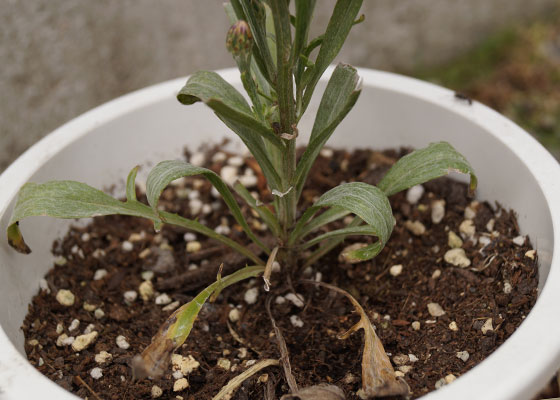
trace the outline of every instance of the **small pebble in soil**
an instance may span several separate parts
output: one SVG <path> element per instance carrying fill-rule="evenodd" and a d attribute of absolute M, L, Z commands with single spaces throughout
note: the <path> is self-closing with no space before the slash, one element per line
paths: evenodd
<path fill-rule="evenodd" d="M 394 372 L 396 378 L 397 377 L 403 377 L 406 375 L 402 372 L 397 370 L 397 371 Z M 359 391 L 358 392 L 359 394 Z"/>
<path fill-rule="evenodd" d="M 281 296 L 277 296 L 275 299 L 275 304 L 281 305 L 279 304 L 284 304 L 286 301 L 285 297 Z"/>
<path fill-rule="evenodd" d="M 238 349 L 238 358 L 242 359 L 247 357 L 248 353 L 248 352 L 247 348 L 243 347 Z"/>
<path fill-rule="evenodd" d="M 88 303 L 87 301 L 83 303 L 83 309 L 89 312 L 92 312 L 98 307 L 94 304 Z"/>
<path fill-rule="evenodd" d="M 189 384 L 186 378 L 180 378 L 174 382 L 173 389 L 174 392 L 178 392 L 183 390 L 189 387 Z"/>
<path fill-rule="evenodd" d="M 393 361 L 395 365 L 400 366 L 407 364 L 410 360 L 408 355 L 402 354 L 398 354 L 393 357 Z"/>
<path fill-rule="evenodd" d="M 124 242 L 123 240 L 121 247 L 123 251 L 128 252 L 132 251 L 134 247 L 134 246 L 130 241 L 126 240 Z"/>
<path fill-rule="evenodd" d="M 482 333 L 485 334 L 490 331 L 493 331 L 494 329 L 492 323 L 493 322 L 492 318 L 488 318 L 485 322 L 483 326 L 481 328 Z"/>
<path fill-rule="evenodd" d="M 202 209 L 201 210 L 202 214 L 207 215 L 211 213 L 212 211 L 213 210 L 211 205 L 206 203 L 202 205 Z"/>
<path fill-rule="evenodd" d="M 46 292 L 47 294 L 51 293 L 51 291 L 49 287 L 48 283 L 45 278 L 41 278 L 39 281 L 39 286 L 40 290 Z"/>
<path fill-rule="evenodd" d="M 432 302 L 427 304 L 428 311 L 431 316 L 436 317 L 444 316 L 445 312 L 441 306 L 437 303 Z"/>
<path fill-rule="evenodd" d="M 232 186 L 234 185 L 238 178 L 238 168 L 234 166 L 225 165 L 222 169 L 221 168 L 220 175 L 223 180 L 227 185 Z"/>
<path fill-rule="evenodd" d="M 527 257 L 531 259 L 532 260 L 536 259 L 535 258 L 536 251 L 534 250 L 530 250 L 525 253 L 525 257 Z"/>
<path fill-rule="evenodd" d="M 399 264 L 391 266 L 389 271 L 391 276 L 395 277 L 401 274 L 403 270 L 403 268 L 402 264 Z"/>
<path fill-rule="evenodd" d="M 153 385 L 151 389 L 151 397 L 154 398 L 158 398 L 162 396 L 163 392 L 163 391 L 159 386 L 155 385 Z"/>
<path fill-rule="evenodd" d="M 162 308 L 162 311 L 172 311 L 179 307 L 180 303 L 179 301 L 175 301 Z"/>
<path fill-rule="evenodd" d="M 92 331 L 92 332 L 78 336 L 76 338 L 72 344 L 72 349 L 77 352 L 81 351 L 89 347 L 96 340 L 98 336 L 98 332 L 96 331 Z"/>
<path fill-rule="evenodd" d="M 94 311 L 94 317 L 97 319 L 101 319 L 105 316 L 105 312 L 102 309 L 98 308 Z"/>
<path fill-rule="evenodd" d="M 187 375 L 191 373 L 200 367 L 200 363 L 191 355 L 185 356 L 174 354 L 172 356 L 172 369 L 176 371 L 180 371 L 183 375 Z"/>
<path fill-rule="evenodd" d="M 137 299 L 138 293 L 134 290 L 125 291 L 123 295 L 125 303 L 130 305 L 132 303 Z"/>
<path fill-rule="evenodd" d="M 488 232 L 493 232 L 494 230 L 495 224 L 495 220 L 496 219 L 492 218 L 487 222 L 486 227 L 486 228 Z"/>
<path fill-rule="evenodd" d="M 421 326 L 420 322 L 418 321 L 413 321 L 411 325 L 414 330 L 416 331 L 420 330 Z"/>
<path fill-rule="evenodd" d="M 116 343 L 118 347 L 125 350 L 129 348 L 130 346 L 130 345 L 127 340 L 123 335 L 120 335 L 116 337 Z"/>
<path fill-rule="evenodd" d="M 301 294 L 289 293 L 285 295 L 285 299 L 291 302 L 297 307 L 301 308 L 304 307 L 304 302 L 303 297 Z"/>
<path fill-rule="evenodd" d="M 258 178 L 254 175 L 247 175 L 245 174 L 239 178 L 239 182 L 244 186 L 247 188 L 252 188 L 257 186 L 258 182 Z"/>
<path fill-rule="evenodd" d="M 290 321 L 293 326 L 296 327 L 300 328 L 304 326 L 304 323 L 299 316 L 295 315 L 291 315 L 290 317 Z"/>
<path fill-rule="evenodd" d="M 459 228 L 459 232 L 467 238 L 473 237 L 476 231 L 476 227 L 471 219 L 466 219 L 460 224 Z"/>
<path fill-rule="evenodd" d="M 244 161 L 242 157 L 238 156 L 232 156 L 227 160 L 227 164 L 236 167 L 241 167 L 244 163 Z"/>
<path fill-rule="evenodd" d="M 67 259 L 65 257 L 61 256 L 57 257 L 53 261 L 55 265 L 59 266 L 63 266 L 67 264 Z"/>
<path fill-rule="evenodd" d="M 71 323 L 68 328 L 69 331 L 72 331 L 78 328 L 80 324 L 80 321 L 77 319 L 73 319 Z"/>
<path fill-rule="evenodd" d="M 459 329 L 457 323 L 454 321 L 453 321 L 449 323 L 448 328 L 452 331 L 458 331 Z"/>
<path fill-rule="evenodd" d="M 99 379 L 103 376 L 102 371 L 102 369 L 98 367 L 96 367 L 91 370 L 90 375 L 93 379 Z"/>
<path fill-rule="evenodd" d="M 106 351 L 102 351 L 94 356 L 96 357 L 94 358 L 96 363 L 101 364 L 107 363 L 111 361 L 113 357 L 111 353 L 109 353 Z"/>
<path fill-rule="evenodd" d="M 247 290 L 244 295 L 244 301 L 248 304 L 255 304 L 257 300 L 259 292 L 257 287 L 255 287 Z"/>
<path fill-rule="evenodd" d="M 465 268 L 471 265 L 471 261 L 466 255 L 464 249 L 460 248 L 455 248 L 447 251 L 444 255 L 444 260 L 449 264 L 463 268 Z"/>
<path fill-rule="evenodd" d="M 73 305 L 75 301 L 75 297 L 73 293 L 69 290 L 64 289 L 60 289 L 57 293 L 56 295 L 56 299 L 61 305 L 66 306 L 68 307 Z"/>
<path fill-rule="evenodd" d="M 95 271 L 93 279 L 95 281 L 101 280 L 102 279 L 107 275 L 108 271 L 105 269 L 99 269 Z"/>
<path fill-rule="evenodd" d="M 416 355 L 412 354 L 408 354 L 408 355 L 410 362 L 414 363 L 415 362 L 419 361 L 418 357 Z"/>
<path fill-rule="evenodd" d="M 40 342 L 36 339 L 32 339 L 27 342 L 30 346 L 37 346 L 39 343 Z"/>
<path fill-rule="evenodd" d="M 465 208 L 464 213 L 464 218 L 467 219 L 471 219 L 471 220 L 475 218 L 477 213 L 477 209 L 479 205 L 479 202 L 476 201 L 472 201 L 470 205 Z"/>
<path fill-rule="evenodd" d="M 38 363 L 37 366 L 40 367 L 44 365 L 44 361 L 42 357 L 39 357 Z"/>
<path fill-rule="evenodd" d="M 480 236 L 478 240 L 479 243 L 483 248 L 489 245 L 492 241 L 488 236 Z"/>
<path fill-rule="evenodd" d="M 234 323 L 240 320 L 240 311 L 236 308 L 232 308 L 234 309 L 231 309 L 228 315 L 229 320 Z"/>
<path fill-rule="evenodd" d="M 410 204 L 417 204 L 423 195 L 425 191 L 424 187 L 421 185 L 416 185 L 407 190 L 406 199 Z"/>
<path fill-rule="evenodd" d="M 505 280 L 503 290 L 505 294 L 510 294 L 512 290 L 512 286 L 510 282 L 506 281 Z"/>
<path fill-rule="evenodd" d="M 72 336 L 69 337 L 67 334 L 63 333 L 57 338 L 56 342 L 56 346 L 61 347 L 70 345 L 74 342 L 75 338 Z"/>
<path fill-rule="evenodd" d="M 106 254 L 104 250 L 98 248 L 93 251 L 92 256 L 97 259 L 99 259 L 105 256 Z"/>
<path fill-rule="evenodd" d="M 56 333 L 60 335 L 63 331 L 64 329 L 64 325 L 62 323 L 58 323 L 56 327 Z"/>
<path fill-rule="evenodd" d="M 191 241 L 187 243 L 186 247 L 186 251 L 189 253 L 193 253 L 198 252 L 201 248 L 201 243 L 197 241 Z"/>
<path fill-rule="evenodd" d="M 184 377 L 184 374 L 180 371 L 174 371 L 172 374 L 173 378 L 177 380 L 178 379 L 180 379 Z"/>
<path fill-rule="evenodd" d="M 142 279 L 147 281 L 153 279 L 154 275 L 154 272 L 152 271 L 144 271 L 141 273 L 141 277 Z"/>
<path fill-rule="evenodd" d="M 317 282 L 321 282 L 322 280 L 322 273 L 320 272 L 316 272 L 314 280 Z"/>
<path fill-rule="evenodd" d="M 435 389 L 439 389 L 447 384 L 447 383 L 445 379 L 446 378 L 442 378 L 437 381 L 436 381 L 435 385 Z"/>
<path fill-rule="evenodd" d="M 458 248 L 462 247 L 463 243 L 462 239 L 454 232 L 449 230 L 448 235 L 448 245 L 451 249 Z"/>
<path fill-rule="evenodd" d="M 140 252 L 138 256 L 140 259 L 144 259 L 149 256 L 152 252 L 153 251 L 149 248 L 146 248 Z"/>
<path fill-rule="evenodd" d="M 398 370 L 405 374 L 411 371 L 413 367 L 409 365 L 404 365 L 399 367 L 398 366 Z"/>
<path fill-rule="evenodd" d="M 172 301 L 172 299 L 165 293 L 158 295 L 155 299 L 155 304 L 158 305 L 166 305 L 171 303 Z"/>
<path fill-rule="evenodd" d="M 471 355 L 467 352 L 469 351 L 460 351 L 456 353 L 456 357 L 460 359 L 464 362 L 467 362 L 470 356 Z"/>
<path fill-rule="evenodd" d="M 84 329 L 83 333 L 86 334 L 88 334 L 94 331 L 95 330 L 95 326 L 94 324 L 90 324 Z"/>
<path fill-rule="evenodd" d="M 436 269 L 432 274 L 431 278 L 434 279 L 438 279 L 441 275 L 441 271 L 440 269 Z"/>
<path fill-rule="evenodd" d="M 149 301 L 154 295 L 154 290 L 153 285 L 151 281 L 143 281 L 139 286 L 138 290 L 143 301 Z"/>
<path fill-rule="evenodd" d="M 219 151 L 212 156 L 212 162 L 217 163 L 222 163 L 227 159 L 227 155 L 223 152 Z"/>
<path fill-rule="evenodd" d="M 196 234 L 195 234 L 191 232 L 188 232 L 184 234 L 183 238 L 185 242 L 195 241 L 197 238 Z"/>
<path fill-rule="evenodd" d="M 515 245 L 519 246 L 523 246 L 525 242 L 525 237 L 523 236 L 518 236 L 514 238 L 513 237 L 512 241 Z"/>
<path fill-rule="evenodd" d="M 320 150 L 320 155 L 325 158 L 332 158 L 334 154 L 334 152 L 332 149 L 328 148 L 324 148 Z"/>
<path fill-rule="evenodd" d="M 455 375 L 451 374 L 447 374 L 449 375 L 446 375 L 444 379 L 445 379 L 446 383 L 446 384 L 450 384 L 451 383 L 457 379 Z"/>
<path fill-rule="evenodd" d="M 437 224 L 439 224 L 443 219 L 445 215 L 445 207 L 446 203 L 443 199 L 441 200 L 436 200 L 431 203 L 431 217 L 432 223 Z"/>
<path fill-rule="evenodd" d="M 228 371 L 231 367 L 231 362 L 229 359 L 223 358 L 219 358 L 217 362 L 217 365 L 218 367 Z"/>
<path fill-rule="evenodd" d="M 405 223 L 405 227 L 413 234 L 417 236 L 419 236 L 425 233 L 426 232 L 426 228 L 422 222 L 415 220 L 416 221 L 407 220 Z"/>
<path fill-rule="evenodd" d="M 197 215 L 201 212 L 203 204 L 201 200 L 197 198 L 196 198 L 189 201 L 189 210 L 191 214 L 192 215 L 196 216 Z"/>
<path fill-rule="evenodd" d="M 189 162 L 193 165 L 199 167 L 203 166 L 206 160 L 205 154 L 201 152 L 196 152 L 191 155 Z"/>
<path fill-rule="evenodd" d="M 231 232 L 231 228 L 230 227 L 226 225 L 220 224 L 214 229 L 217 234 L 228 236 Z"/>

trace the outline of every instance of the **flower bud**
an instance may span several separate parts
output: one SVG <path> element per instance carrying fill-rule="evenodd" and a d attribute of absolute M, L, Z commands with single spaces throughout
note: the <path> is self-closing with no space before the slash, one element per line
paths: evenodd
<path fill-rule="evenodd" d="M 226 46 L 229 52 L 231 52 L 234 56 L 245 55 L 250 53 L 253 42 L 253 37 L 250 30 L 249 25 L 244 20 L 239 20 L 231 26 L 227 34 L 226 41 Z"/>

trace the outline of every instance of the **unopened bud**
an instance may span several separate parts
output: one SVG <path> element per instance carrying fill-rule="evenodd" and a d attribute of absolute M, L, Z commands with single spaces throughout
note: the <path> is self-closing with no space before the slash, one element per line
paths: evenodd
<path fill-rule="evenodd" d="M 226 46 L 229 52 L 231 52 L 234 56 L 243 55 L 250 53 L 252 47 L 253 41 L 253 37 L 250 30 L 249 25 L 244 20 L 239 20 L 231 26 L 227 34 L 226 42 Z"/>

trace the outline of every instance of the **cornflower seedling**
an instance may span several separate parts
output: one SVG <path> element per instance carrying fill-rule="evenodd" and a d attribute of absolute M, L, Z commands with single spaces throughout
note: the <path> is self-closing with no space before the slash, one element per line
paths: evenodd
<path fill-rule="evenodd" d="M 262 275 L 268 289 L 272 265 L 277 259 L 283 267 L 283 273 L 295 276 L 304 268 L 314 263 L 349 236 L 368 235 L 378 239 L 372 244 L 343 254 L 348 261 L 361 261 L 373 258 L 382 250 L 390 236 L 395 223 L 388 197 L 403 190 L 455 171 L 470 175 L 470 190 L 476 189 L 476 178 L 469 163 L 449 143 L 439 142 L 411 153 L 396 162 L 377 186 L 359 182 L 344 183 L 324 193 L 296 219 L 298 204 L 311 167 L 325 144 L 355 104 L 360 94 L 360 80 L 357 70 L 350 65 L 338 64 L 329 79 L 316 113 L 308 144 L 300 158 L 296 158 L 298 124 L 307 109 L 320 78 L 338 54 L 352 27 L 364 19 L 358 16 L 363 0 L 337 0 L 325 33 L 311 40 L 308 36 L 316 0 L 295 0 L 292 15 L 287 0 L 232 0 L 225 8 L 233 24 L 227 33 L 226 46 L 237 63 L 248 99 L 215 72 L 201 71 L 193 73 L 176 97 L 184 105 L 202 102 L 212 109 L 218 118 L 241 139 L 260 166 L 273 198 L 272 205 L 258 203 L 244 186 L 237 182 L 232 189 L 267 225 L 276 242 L 272 248 L 256 235 L 247 222 L 229 186 L 213 171 L 176 160 L 159 162 L 149 173 L 146 185 L 147 205 L 137 200 L 135 181 L 138 167 L 133 168 L 127 179 L 126 200 L 121 201 L 83 183 L 71 181 L 53 181 L 40 184 L 28 183 L 21 188 L 7 232 L 9 243 L 19 252 L 30 253 L 19 229 L 19 221 L 30 216 L 50 216 L 60 218 L 80 218 L 116 214 L 142 217 L 152 220 L 157 231 L 164 224 L 176 225 L 218 241 L 243 255 L 253 264 L 224 277 L 220 277 L 191 301 L 175 311 L 154 337 L 151 344 L 134 362 L 135 374 L 155 376 L 164 372 L 173 351 L 185 342 L 204 303 L 215 298 L 226 287 L 245 279 Z M 262 259 L 250 249 L 194 220 L 160 210 L 158 204 L 161 193 L 175 179 L 199 175 L 209 180 L 223 198 L 233 217 L 250 240 L 267 255 L 267 260 Z M 345 337 L 357 329 L 365 329 L 365 342 L 362 369 L 362 394 L 364 398 L 408 393 L 408 385 L 397 377 L 366 314 L 354 298 L 340 289 L 324 283 L 323 287 L 343 293 L 362 317 Z M 317 235 L 319 229 L 350 215 L 355 216 L 345 227 Z"/>

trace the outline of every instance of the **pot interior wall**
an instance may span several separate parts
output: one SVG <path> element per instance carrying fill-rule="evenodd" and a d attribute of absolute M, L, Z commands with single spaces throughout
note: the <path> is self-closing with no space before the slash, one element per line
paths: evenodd
<path fill-rule="evenodd" d="M 446 140 L 464 154 L 478 173 L 479 181 L 478 198 L 494 200 L 517 211 L 522 232 L 530 236 L 539 253 L 541 286 L 545 283 L 551 263 L 553 231 L 550 212 L 537 180 L 516 155 L 478 123 L 464 116 L 465 107 L 473 107 L 455 100 L 451 92 L 441 90 L 442 101 L 449 102 L 448 106 L 397 91 L 364 85 L 360 100 L 329 142 L 332 147 L 369 147 L 381 149 L 402 146 L 422 147 L 433 141 Z M 167 86 L 169 94 L 114 118 L 90 125 L 89 134 L 80 136 L 63 148 L 50 160 L 32 172 L 29 180 L 40 182 L 52 179 L 70 179 L 82 181 L 96 187 L 107 188 L 115 183 L 118 194 L 128 172 L 133 166 L 140 164 L 143 168 L 138 180 L 142 182 L 152 163 L 168 158 L 180 157 L 184 146 L 194 149 L 206 142 L 218 143 L 224 137 L 234 138 L 215 116 L 202 105 L 187 107 L 179 105 L 174 98 L 174 91 L 180 87 L 182 80 Z M 19 255 L 9 248 L 5 240 L 0 240 L 0 272 L 3 278 L 0 282 L 0 322 L 7 335 L 23 354 L 23 337 L 20 327 L 32 296 L 37 292 L 39 280 L 52 265 L 51 246 L 53 239 L 62 235 L 69 223 L 49 218 L 33 218 L 22 222 L 21 229 L 34 253 L 27 256 Z M 318 104 L 315 100 L 301 125 L 302 138 L 312 125 L 312 115 Z M 11 205 L 1 217 L 1 230 L 6 228 L 11 211 Z M 229 146 L 240 149 L 239 143 L 234 140 Z M 21 185 L 27 180 L 27 176 L 22 176 Z"/>

